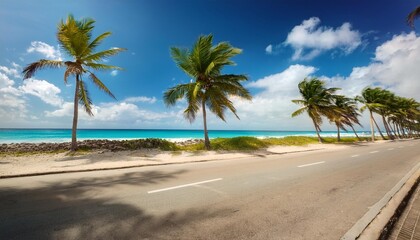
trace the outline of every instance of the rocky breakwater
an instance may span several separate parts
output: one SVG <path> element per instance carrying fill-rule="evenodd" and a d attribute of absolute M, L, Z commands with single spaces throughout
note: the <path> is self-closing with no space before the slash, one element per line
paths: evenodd
<path fill-rule="evenodd" d="M 78 150 L 94 150 L 117 151 L 131 150 L 144 149 L 152 149 L 152 148 L 164 150 L 177 150 L 178 146 L 174 143 L 161 139 L 155 139 L 152 138 L 148 139 L 122 140 L 86 140 L 78 142 Z M 50 152 L 69 151 L 71 145 L 68 141 L 64 143 L 22 143 L 0 144 L 0 153 L 39 153 Z"/>

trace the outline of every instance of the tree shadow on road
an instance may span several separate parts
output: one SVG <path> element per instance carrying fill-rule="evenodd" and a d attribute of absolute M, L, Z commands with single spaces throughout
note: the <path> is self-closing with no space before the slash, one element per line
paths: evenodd
<path fill-rule="evenodd" d="M 216 217 L 220 212 L 208 210 L 189 210 L 181 212 L 172 212 L 162 215 L 154 215 L 146 210 L 120 200 L 118 197 L 131 197 L 129 196 L 114 196 L 118 191 L 113 194 L 99 194 L 102 190 L 113 187 L 116 189 L 128 186 L 140 186 L 167 181 L 176 177 L 186 171 L 176 171 L 168 173 L 155 171 L 135 172 L 112 177 L 95 178 L 84 178 L 67 182 L 48 183 L 42 186 L 34 188 L 0 188 L 0 239 L 182 239 L 179 229 L 186 224 Z M 144 200 L 145 196 L 133 196 L 139 198 Z"/>

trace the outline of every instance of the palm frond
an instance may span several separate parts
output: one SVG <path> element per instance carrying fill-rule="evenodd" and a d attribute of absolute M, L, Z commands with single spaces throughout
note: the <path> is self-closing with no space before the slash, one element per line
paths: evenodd
<path fill-rule="evenodd" d="M 307 109 L 307 107 L 303 107 L 299 109 L 294 112 L 293 112 L 291 116 L 294 117 L 298 116 L 304 113 Z"/>
<path fill-rule="evenodd" d="M 97 63 L 89 62 L 90 63 L 86 63 L 85 65 L 92 69 L 97 70 L 124 70 L 123 68 L 116 66 L 109 65 Z"/>
<path fill-rule="evenodd" d="M 125 48 L 114 48 L 110 49 L 102 51 L 86 56 L 82 58 L 82 61 L 87 62 L 97 62 L 99 61 L 115 55 L 126 50 Z"/>
<path fill-rule="evenodd" d="M 82 104 L 82 105 L 87 113 L 89 114 L 87 115 L 93 116 L 92 107 L 92 102 L 89 96 L 89 93 L 84 82 L 85 81 L 79 80 L 79 91 L 78 96 L 80 104 Z"/>
<path fill-rule="evenodd" d="M 22 72 L 24 75 L 23 79 L 26 79 L 32 77 L 35 73 L 37 71 L 41 69 L 48 68 L 57 68 L 65 66 L 63 61 L 50 60 L 42 59 L 38 61 L 30 64 L 25 67 Z"/>
<path fill-rule="evenodd" d="M 207 97 L 207 102 L 206 102 L 209 107 L 210 110 L 217 116 L 224 121 L 225 121 L 225 116 L 224 114 L 227 107 L 239 120 L 239 116 L 236 113 L 236 109 L 233 105 L 233 103 L 225 96 L 224 92 L 216 88 L 212 88 L 208 90 L 207 90 L 206 94 L 208 98 Z"/>
<path fill-rule="evenodd" d="M 185 93 L 186 98 L 188 103 L 188 107 L 185 109 L 184 113 L 184 117 L 190 121 L 188 122 L 192 122 L 195 120 L 197 112 L 198 112 L 200 107 L 200 102 L 201 104 L 205 100 L 203 96 L 200 92 L 195 95 L 194 94 L 195 84 L 190 84 L 190 85 L 186 92 Z"/>
<path fill-rule="evenodd" d="M 102 81 L 98 78 L 97 77 L 94 73 L 90 72 L 89 76 L 92 81 L 98 88 L 106 93 L 113 98 L 116 99 L 112 92 L 108 89 Z"/>
<path fill-rule="evenodd" d="M 88 49 L 92 51 L 94 51 L 97 46 L 106 38 L 110 36 L 113 33 L 109 32 L 104 32 L 106 33 L 103 33 L 97 37 L 89 44 Z"/>
<path fill-rule="evenodd" d="M 308 103 L 304 100 L 297 99 L 295 100 L 291 100 L 293 103 L 302 105 L 306 105 Z"/>
<path fill-rule="evenodd" d="M 408 25 L 412 28 L 414 28 L 414 23 L 415 19 L 419 17 L 420 15 L 420 6 L 416 8 L 411 12 L 409 14 L 407 17 L 407 21 L 406 19 Z"/>
<path fill-rule="evenodd" d="M 197 77 L 197 72 L 193 65 L 192 66 L 191 60 L 189 56 L 189 51 L 188 49 L 172 47 L 171 50 L 171 55 L 173 59 L 177 65 L 182 70 L 188 75 L 193 78 Z"/>
<path fill-rule="evenodd" d="M 173 87 L 167 90 L 164 94 L 164 103 L 168 106 L 175 105 L 177 100 L 179 100 L 183 98 L 190 89 L 190 88 L 194 88 L 194 84 L 190 84 L 181 84 Z"/>

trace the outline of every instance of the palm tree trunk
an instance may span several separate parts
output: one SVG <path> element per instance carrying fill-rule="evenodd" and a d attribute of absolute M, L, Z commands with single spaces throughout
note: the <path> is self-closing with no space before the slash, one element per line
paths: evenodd
<path fill-rule="evenodd" d="M 373 115 L 371 110 L 369 109 L 370 117 L 370 121 L 371 133 L 371 137 L 373 143 L 375 141 L 374 130 Z"/>
<path fill-rule="evenodd" d="M 76 83 L 74 101 L 74 112 L 73 117 L 72 134 L 71 151 L 76 151 L 77 149 L 77 140 L 76 135 L 78 120 L 78 109 L 79 91 L 79 75 L 76 75 Z"/>
<path fill-rule="evenodd" d="M 393 136 L 386 120 L 383 114 L 382 116 L 381 114 L 382 118 L 383 124 L 387 134 L 389 138 L 389 139 L 393 140 L 394 138 L 394 136 Z"/>
<path fill-rule="evenodd" d="M 400 140 L 402 138 L 401 133 L 400 135 L 398 124 L 394 122 L 394 127 L 399 138 Z"/>
<path fill-rule="evenodd" d="M 209 140 L 207 128 L 206 115 L 205 100 L 202 101 L 203 116 L 204 130 L 204 134 L 205 142 L 204 140 L 205 148 L 206 150 L 210 150 L 210 142 Z"/>
<path fill-rule="evenodd" d="M 352 128 L 352 129 L 354 133 L 358 139 L 360 142 L 361 140 L 357 133 L 352 125 L 349 126 Z"/>
<path fill-rule="evenodd" d="M 372 116 L 373 122 L 374 122 L 376 126 L 379 133 L 383 140 L 385 140 L 385 138 L 382 133 L 376 121 L 373 117 L 373 114 Z"/>
<path fill-rule="evenodd" d="M 313 121 L 314 126 L 316 131 L 319 143 L 322 143 L 322 139 L 319 133 L 319 129 L 317 124 L 316 123 L 314 119 L 312 119 Z"/>
<path fill-rule="evenodd" d="M 339 143 L 341 139 L 340 136 L 340 129 L 338 124 L 336 122 L 337 130 L 337 140 Z"/>
<path fill-rule="evenodd" d="M 402 132 L 403 137 L 406 138 L 407 138 L 406 134 L 405 133 L 404 127 L 401 123 L 400 127 Z"/>

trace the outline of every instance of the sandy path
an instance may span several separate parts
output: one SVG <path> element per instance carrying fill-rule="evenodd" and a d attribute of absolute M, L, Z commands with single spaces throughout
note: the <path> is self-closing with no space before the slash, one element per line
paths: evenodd
<path fill-rule="evenodd" d="M 121 168 L 152 165 L 180 163 L 232 159 L 238 159 L 255 156 L 268 155 L 283 153 L 288 153 L 306 151 L 335 151 L 349 147 L 349 145 L 319 144 L 304 146 L 274 146 L 267 149 L 253 152 L 216 152 L 212 151 L 206 152 L 166 152 L 155 150 L 146 150 L 111 152 L 98 152 L 75 156 L 68 156 L 64 153 L 56 154 L 41 154 L 26 156 L 6 156 L 0 157 L 0 178 L 21 175 L 32 175 L 48 173 L 96 170 L 105 169 Z"/>

